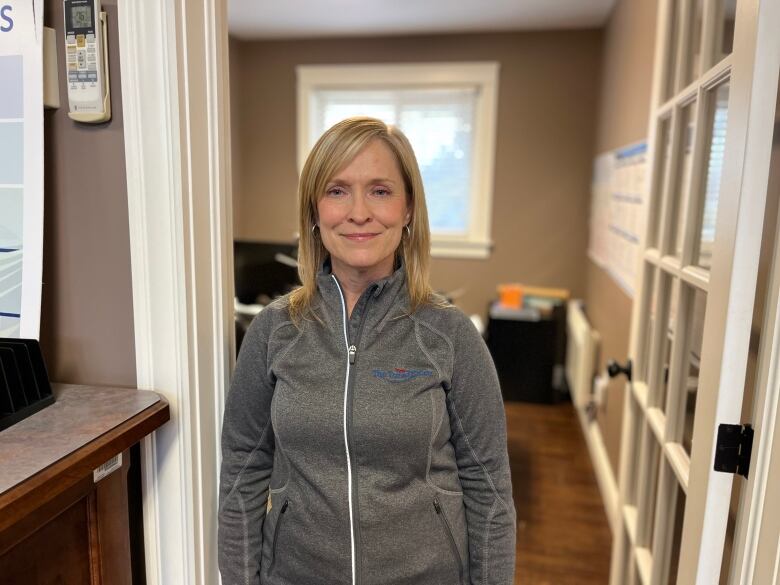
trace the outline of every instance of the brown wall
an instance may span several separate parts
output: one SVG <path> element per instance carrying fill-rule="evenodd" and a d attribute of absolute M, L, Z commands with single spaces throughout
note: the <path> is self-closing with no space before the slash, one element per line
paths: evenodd
<path fill-rule="evenodd" d="M 602 60 L 602 79 L 594 156 L 599 154 L 646 138 L 650 111 L 650 99 L 653 70 L 657 0 L 637 1 L 619 0 L 606 27 Z M 624 362 L 628 354 L 632 301 L 606 272 L 589 260 L 586 263 L 586 311 L 591 322 L 601 335 L 600 370 L 608 358 L 614 358 Z M 624 377 L 611 383 L 598 418 L 611 464 L 617 478 L 622 420 Z"/>
<path fill-rule="evenodd" d="M 515 281 L 570 288 L 576 296 L 585 293 L 589 193 L 598 96 L 602 33 L 598 31 L 543 32 L 289 41 L 231 41 L 231 91 L 234 97 L 234 225 L 236 238 L 273 241 L 290 241 L 296 229 L 296 64 L 372 63 L 489 60 L 500 62 L 498 117 L 492 231 L 495 248 L 488 260 L 434 259 L 432 269 L 433 286 L 443 291 L 464 287 L 467 292 L 457 303 L 466 311 L 484 314 L 499 282 Z"/>
<path fill-rule="evenodd" d="M 64 74 L 63 3 L 59 0 L 45 0 L 44 24 L 57 29 L 57 42 L 61 107 L 57 110 L 46 110 L 44 124 L 45 166 L 43 286 L 42 293 L 41 344 L 52 381 L 130 386 L 136 386 L 134 335 L 123 127 L 118 47 L 117 0 L 103 0 L 102 5 L 109 18 L 109 55 L 113 119 L 108 123 L 93 126 L 78 124 L 67 118 L 67 91 Z"/>

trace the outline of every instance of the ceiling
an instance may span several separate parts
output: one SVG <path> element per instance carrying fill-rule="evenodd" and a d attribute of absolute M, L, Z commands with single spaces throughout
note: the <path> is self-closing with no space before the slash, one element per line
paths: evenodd
<path fill-rule="evenodd" d="M 390 35 L 556 29 L 591 28 L 604 25 L 616 0 L 286 0 L 274 2 L 267 0 L 228 0 L 229 30 L 231 35 L 243 39 L 268 39 L 349 36 Z"/>

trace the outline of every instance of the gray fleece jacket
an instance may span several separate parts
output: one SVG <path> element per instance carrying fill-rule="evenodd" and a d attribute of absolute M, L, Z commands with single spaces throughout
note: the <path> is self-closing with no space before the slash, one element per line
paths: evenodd
<path fill-rule="evenodd" d="M 326 263 L 318 276 L 318 294 L 313 307 L 323 323 L 307 319 L 297 326 L 290 321 L 284 298 L 271 304 L 256 317 L 244 339 L 226 405 L 222 435 L 218 557 L 223 585 L 511 585 L 515 561 L 515 524 L 503 405 L 494 365 L 481 337 L 466 316 L 455 308 L 422 307 L 410 315 L 403 267 L 367 288 L 348 317 L 340 285 Z"/>

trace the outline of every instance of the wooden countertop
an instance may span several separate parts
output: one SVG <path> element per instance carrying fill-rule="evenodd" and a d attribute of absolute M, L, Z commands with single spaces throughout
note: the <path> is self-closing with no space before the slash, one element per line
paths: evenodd
<path fill-rule="evenodd" d="M 26 513 L 64 491 L 112 457 L 128 448 L 170 419 L 168 403 L 156 393 L 134 389 L 76 385 L 52 384 L 56 402 L 0 433 L 0 532 Z"/>

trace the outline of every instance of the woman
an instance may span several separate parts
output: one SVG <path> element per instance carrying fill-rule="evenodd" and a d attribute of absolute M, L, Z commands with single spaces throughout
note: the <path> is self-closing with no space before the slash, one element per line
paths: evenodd
<path fill-rule="evenodd" d="M 433 294 L 428 282 L 429 230 L 421 175 L 409 142 L 399 130 L 373 118 L 352 118 L 336 124 L 319 139 L 305 163 L 299 186 L 300 231 L 299 268 L 302 287 L 268 306 L 252 323 L 243 342 L 227 401 L 223 426 L 219 521 L 219 560 L 223 585 L 396 584 L 443 585 L 510 585 L 514 579 L 515 519 L 506 446 L 505 417 L 495 369 L 481 337 L 465 315 Z"/>

